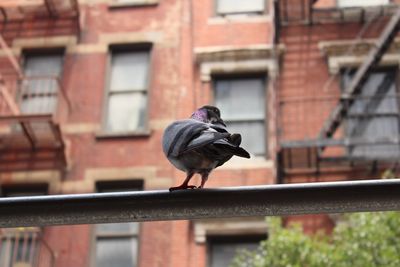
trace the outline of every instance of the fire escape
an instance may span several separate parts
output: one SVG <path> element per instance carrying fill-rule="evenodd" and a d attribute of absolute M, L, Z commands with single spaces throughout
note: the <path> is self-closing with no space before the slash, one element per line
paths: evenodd
<path fill-rule="evenodd" d="M 61 78 L 57 75 L 29 75 L 20 64 L 20 59 L 11 48 L 14 38 L 30 38 L 63 35 L 79 34 L 79 12 L 77 0 L 1 0 L 0 5 L 0 51 L 3 55 L 0 59 L 0 172 L 46 169 L 65 169 L 66 163 L 65 139 L 60 128 L 60 123 L 65 120 L 70 108 L 70 104 Z"/>
<path fill-rule="evenodd" d="M 374 11 L 380 12 L 379 16 L 386 25 L 374 44 L 369 49 L 368 53 L 361 65 L 353 73 L 341 93 L 336 97 L 322 98 L 316 102 L 314 97 L 293 99 L 279 103 L 280 107 L 285 106 L 288 115 L 302 112 L 312 122 L 306 125 L 306 120 L 291 120 L 287 118 L 285 123 L 302 124 L 303 129 L 309 127 L 313 133 L 302 138 L 279 136 L 279 150 L 278 154 L 280 179 L 289 174 L 302 173 L 321 173 L 325 170 L 339 168 L 352 169 L 356 167 L 367 168 L 373 168 L 392 166 L 397 163 L 400 155 L 398 149 L 400 142 L 398 134 L 389 133 L 372 140 L 364 138 L 357 138 L 357 134 L 366 130 L 371 121 L 369 115 L 383 115 L 379 111 L 385 110 L 385 106 L 391 101 L 396 107 L 397 114 L 388 114 L 399 119 L 398 102 L 398 94 L 391 95 L 392 99 L 387 99 L 393 78 L 388 73 L 367 97 L 365 93 L 365 86 L 371 74 L 394 41 L 400 26 L 400 8 L 395 5 L 374 7 Z M 372 8 L 340 8 L 336 7 L 321 9 L 315 8 L 316 0 L 303 1 L 293 0 L 279 1 L 279 26 L 296 25 L 309 25 L 309 27 L 320 22 L 329 22 L 344 23 L 350 16 L 352 20 L 357 17 L 359 23 L 366 27 L 368 13 Z M 357 116 L 364 116 L 352 131 L 353 135 L 349 137 L 347 128 L 351 128 L 351 116 L 353 116 L 357 109 Z M 387 149 L 386 155 L 382 157 L 383 153 L 377 156 L 370 152 L 377 148 L 382 150 Z M 325 121 L 321 122 L 314 118 L 313 112 L 320 112 L 314 115 L 326 114 Z M 366 153 L 355 153 L 359 147 L 368 148 Z M 356 38 L 351 51 L 360 39 Z M 397 153 L 390 153 L 392 147 Z M 297 107 L 293 108 L 293 103 L 297 103 Z M 315 111 L 311 106 L 318 107 Z"/>

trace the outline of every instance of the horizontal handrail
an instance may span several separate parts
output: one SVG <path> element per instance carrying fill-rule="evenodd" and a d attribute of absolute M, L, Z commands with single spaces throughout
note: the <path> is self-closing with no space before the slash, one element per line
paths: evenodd
<path fill-rule="evenodd" d="M 239 217 L 244 216 L 278 216 L 298 214 L 329 213 L 400 210 L 400 180 L 372 180 L 337 182 L 292 184 L 189 190 L 169 192 L 165 190 L 159 191 L 146 191 L 60 195 L 7 198 L 0 198 L 0 227 L 34 226 L 78 224 L 111 223 L 168 220 L 184 220 L 206 218 Z"/>

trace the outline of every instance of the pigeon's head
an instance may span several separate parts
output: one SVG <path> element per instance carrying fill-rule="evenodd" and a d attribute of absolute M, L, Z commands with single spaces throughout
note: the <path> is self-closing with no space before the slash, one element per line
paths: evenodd
<path fill-rule="evenodd" d="M 220 117 L 220 110 L 216 107 L 208 105 L 202 107 L 197 110 L 192 114 L 191 118 L 194 119 L 207 123 L 218 124 L 220 124 L 226 127 L 225 123 L 224 122 Z"/>

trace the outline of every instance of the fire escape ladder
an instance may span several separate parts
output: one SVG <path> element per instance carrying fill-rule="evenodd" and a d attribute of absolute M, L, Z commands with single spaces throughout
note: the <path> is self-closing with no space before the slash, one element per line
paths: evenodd
<path fill-rule="evenodd" d="M 376 46 L 371 49 L 364 62 L 358 69 L 348 88 L 344 91 L 338 104 L 334 109 L 320 132 L 319 137 L 320 139 L 331 138 L 347 115 L 348 115 L 349 109 L 355 101 L 355 97 L 360 94 L 361 90 L 371 71 L 378 63 L 394 39 L 399 29 L 400 23 L 400 9 L 399 7 L 386 26 L 376 43 Z"/>

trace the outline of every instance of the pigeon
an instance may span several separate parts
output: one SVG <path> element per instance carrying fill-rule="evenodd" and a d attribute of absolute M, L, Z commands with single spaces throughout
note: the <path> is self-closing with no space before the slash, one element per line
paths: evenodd
<path fill-rule="evenodd" d="M 217 107 L 206 105 L 196 110 L 189 119 L 179 120 L 172 123 L 165 129 L 162 142 L 163 151 L 169 161 L 178 169 L 186 172 L 186 178 L 182 184 L 176 187 L 170 187 L 169 192 L 184 189 L 196 189 L 197 187 L 188 183 L 195 173 L 201 174 L 201 185 L 197 188 L 203 188 L 211 171 L 216 168 L 222 165 L 234 156 L 250 158 L 249 153 L 240 146 L 241 142 L 241 135 L 236 133 L 232 134 L 227 131 L 226 126 L 220 115 L 220 111 Z"/>

